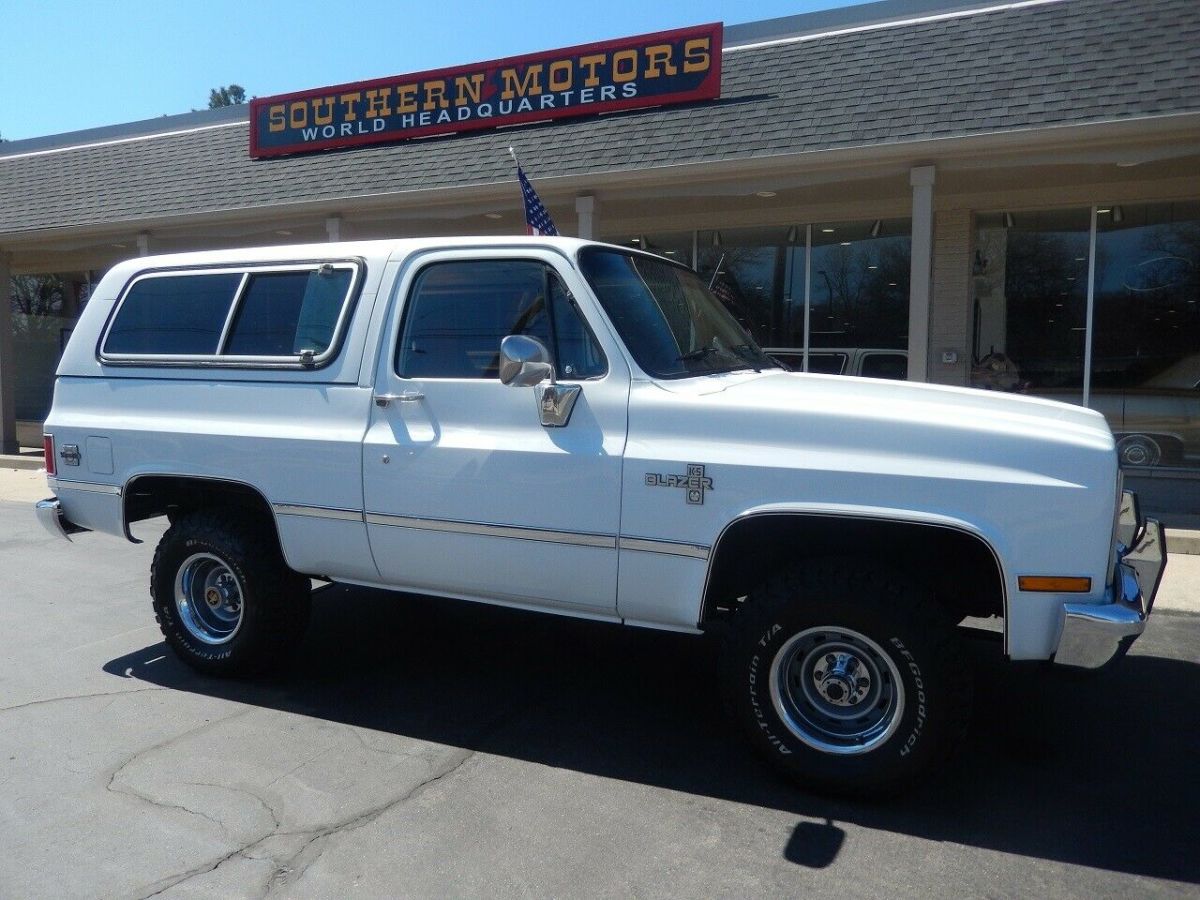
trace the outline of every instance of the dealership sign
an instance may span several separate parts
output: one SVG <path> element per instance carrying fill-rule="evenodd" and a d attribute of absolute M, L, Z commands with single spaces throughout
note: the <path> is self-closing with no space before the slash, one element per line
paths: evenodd
<path fill-rule="evenodd" d="M 265 157 L 403 140 L 408 138 L 643 107 L 682 103 L 719 97 L 722 25 L 711 24 L 442 70 L 412 74 L 251 100 L 250 156 Z"/>

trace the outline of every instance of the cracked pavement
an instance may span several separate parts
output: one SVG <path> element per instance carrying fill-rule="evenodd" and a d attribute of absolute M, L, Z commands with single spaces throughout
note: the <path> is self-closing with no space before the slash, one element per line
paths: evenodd
<path fill-rule="evenodd" d="M 732 734 L 719 711 L 711 648 L 702 640 L 340 587 L 317 592 L 310 635 L 290 672 L 244 684 L 202 678 L 179 664 L 161 642 L 148 602 L 148 561 L 161 526 L 139 525 L 140 547 L 89 534 L 68 545 L 41 533 L 27 504 L 0 504 L 0 837 L 0 897 L 92 898 L 764 896 L 1199 895 L 1200 864 L 1193 848 L 1200 794 L 1193 763 L 1200 745 L 1195 712 L 1200 701 L 1200 617 L 1161 613 L 1120 671 L 1092 680 L 1049 679 L 1041 668 L 1000 666 L 985 646 L 978 651 L 977 715 L 964 753 L 922 789 L 886 805 L 829 801 L 780 783 Z"/>

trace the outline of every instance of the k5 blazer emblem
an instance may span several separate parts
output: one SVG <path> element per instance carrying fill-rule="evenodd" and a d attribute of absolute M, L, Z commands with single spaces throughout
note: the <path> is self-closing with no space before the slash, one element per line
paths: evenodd
<path fill-rule="evenodd" d="M 706 490 L 713 490 L 713 478 L 705 476 L 705 466 L 701 464 L 687 464 L 687 475 L 649 473 L 645 474 L 645 485 L 653 487 L 677 487 L 686 489 L 686 502 L 691 505 L 703 505 Z"/>

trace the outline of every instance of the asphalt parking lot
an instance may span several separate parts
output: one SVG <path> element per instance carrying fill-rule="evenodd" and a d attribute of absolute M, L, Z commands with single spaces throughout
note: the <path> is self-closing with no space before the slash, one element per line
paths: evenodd
<path fill-rule="evenodd" d="M 977 651 L 977 710 L 965 751 L 924 788 L 889 803 L 839 802 L 808 795 L 775 778 L 727 727 L 718 703 L 711 647 L 703 640 L 340 587 L 320 591 L 303 653 L 288 675 L 254 684 L 200 678 L 176 662 L 161 642 L 148 604 L 148 564 L 158 527 L 145 525 L 140 547 L 89 534 L 70 546 L 41 532 L 24 502 L 0 504 L 0 836 L 0 897 L 81 897 L 688 896 L 1200 896 L 1200 769 L 1200 616 L 1161 611 L 1122 668 L 1092 679 L 1056 677 L 1037 666 L 1003 666 L 985 643 Z"/>

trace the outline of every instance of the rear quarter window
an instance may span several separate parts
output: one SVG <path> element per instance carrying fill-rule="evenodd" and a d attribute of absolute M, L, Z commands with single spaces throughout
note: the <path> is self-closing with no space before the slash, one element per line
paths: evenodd
<path fill-rule="evenodd" d="M 185 362 L 234 366 L 319 364 L 331 359 L 349 316 L 361 270 L 357 263 L 349 262 L 298 264 L 273 267 L 239 267 L 215 272 L 193 271 L 144 274 L 133 281 L 117 307 L 100 352 L 106 361 L 147 364 Z"/>
<path fill-rule="evenodd" d="M 211 355 L 217 353 L 218 345 L 231 304 L 242 279 L 241 273 L 166 276 L 141 279 L 133 284 L 121 305 L 104 344 L 104 353 L 113 354 Z"/>

